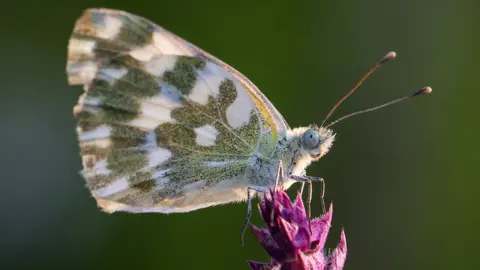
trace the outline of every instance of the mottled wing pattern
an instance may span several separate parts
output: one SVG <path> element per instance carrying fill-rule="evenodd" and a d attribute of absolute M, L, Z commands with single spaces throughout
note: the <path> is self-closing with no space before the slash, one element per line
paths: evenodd
<path fill-rule="evenodd" d="M 92 194 L 103 209 L 108 212 L 120 211 L 141 212 L 183 212 L 231 201 L 236 198 L 215 198 L 217 190 L 239 183 L 250 165 L 252 155 L 259 152 L 267 157 L 273 153 L 277 139 L 287 129 L 284 120 L 252 83 L 233 69 L 194 46 L 147 20 L 125 12 L 101 9 L 88 9 L 77 21 L 69 43 L 67 69 L 69 84 L 84 84 L 84 91 L 73 111 L 78 123 L 77 130 L 83 164 L 83 175 Z"/>

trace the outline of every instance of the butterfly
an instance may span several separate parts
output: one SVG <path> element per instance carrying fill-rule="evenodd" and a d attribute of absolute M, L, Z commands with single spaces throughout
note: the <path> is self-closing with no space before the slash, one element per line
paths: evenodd
<path fill-rule="evenodd" d="M 102 210 L 109 213 L 120 211 L 136 213 L 156 212 L 161 213 L 173 213 L 188 212 L 216 205 L 247 201 L 250 213 L 252 196 L 275 187 L 287 189 L 296 182 L 324 181 L 319 177 L 307 176 L 305 170 L 310 164 L 324 156 L 330 149 L 335 139 L 335 133 L 325 125 L 290 128 L 280 113 L 265 96 L 250 80 L 230 66 L 199 48 L 144 18 L 122 11 L 106 9 L 86 9 L 76 23 L 68 45 L 67 73 L 69 85 L 83 85 L 84 91 L 73 110 L 77 123 L 76 129 L 83 167 L 82 174 L 89 190 Z M 431 89 L 425 88 L 408 97 L 429 93 Z M 393 54 L 388 54 L 378 65 L 394 58 Z"/>

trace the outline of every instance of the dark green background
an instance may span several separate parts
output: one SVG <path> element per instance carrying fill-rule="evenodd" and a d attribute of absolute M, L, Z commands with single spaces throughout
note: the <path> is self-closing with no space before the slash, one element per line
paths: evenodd
<path fill-rule="evenodd" d="M 246 259 L 266 260 L 267 256 L 248 232 L 245 247 L 239 247 L 239 232 L 246 213 L 246 203 L 209 208 L 186 214 L 162 215 L 105 214 L 98 210 L 78 173 L 81 167 L 71 110 L 82 88 L 67 86 L 65 71 L 67 41 L 75 21 L 85 7 L 105 7 L 121 9 L 146 17 L 226 61 L 254 81 L 293 126 L 320 123 L 331 106 L 386 52 L 396 49 L 399 59 L 381 69 L 336 113 L 335 117 L 407 94 L 426 85 L 433 86 L 433 94 L 344 122 L 335 127 L 337 141 L 330 154 L 308 168 L 308 174 L 325 177 L 327 184 L 327 202 L 334 201 L 334 219 L 327 246 L 335 247 L 342 227 L 346 230 L 348 245 L 347 269 L 479 269 L 478 250 L 479 231 L 479 116 L 478 57 L 480 20 L 478 0 L 364 1 L 262 1 L 254 0 L 232 1 L 146 1 L 29 1 L 10 1 L 2 7 L 1 26 L 1 83 L 0 110 L 1 175 L 0 269 L 229 269 L 248 269 Z M 320 215 L 319 199 L 320 188 L 316 185 L 314 215 Z M 255 211 L 253 222 L 259 226 L 261 222 Z"/>

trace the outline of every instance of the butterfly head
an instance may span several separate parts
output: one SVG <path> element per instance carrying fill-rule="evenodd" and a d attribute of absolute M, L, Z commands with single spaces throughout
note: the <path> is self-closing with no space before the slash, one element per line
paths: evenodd
<path fill-rule="evenodd" d="M 332 130 L 322 127 L 311 126 L 304 131 L 300 138 L 301 145 L 303 148 L 310 156 L 313 160 L 317 160 L 327 153 L 330 149 L 335 139 L 335 135 Z"/>

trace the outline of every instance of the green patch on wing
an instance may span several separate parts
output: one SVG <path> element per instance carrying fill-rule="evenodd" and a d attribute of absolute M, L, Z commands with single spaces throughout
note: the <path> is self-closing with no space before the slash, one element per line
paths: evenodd
<path fill-rule="evenodd" d="M 251 155 L 258 140 L 259 134 L 258 125 L 256 116 L 252 113 L 250 117 L 250 122 L 237 129 L 233 129 L 226 124 L 226 109 L 234 102 L 236 95 L 236 90 L 231 79 L 226 79 L 220 84 L 219 94 L 217 98 L 210 96 L 206 105 L 201 105 L 185 100 L 185 103 L 190 103 L 190 106 L 186 106 L 172 110 L 172 118 L 178 121 L 178 124 L 172 123 L 161 124 L 155 131 L 157 136 L 157 142 L 159 146 L 169 148 L 177 156 L 191 155 L 204 156 L 222 154 L 233 156 L 237 155 L 242 156 Z M 218 132 L 214 145 L 210 146 L 205 146 L 199 145 L 196 141 L 196 135 L 194 128 L 199 128 L 206 125 L 212 125 Z M 239 137 L 239 133 L 247 136 Z"/>
<path fill-rule="evenodd" d="M 217 98 L 210 96 L 206 105 L 202 105 L 185 100 L 190 105 L 172 110 L 172 117 L 179 123 L 164 123 L 155 129 L 158 145 L 171 151 L 174 158 L 162 165 L 161 169 L 170 169 L 165 175 L 170 179 L 170 184 L 158 194 L 158 198 L 169 198 L 178 196 L 183 186 L 202 180 L 206 181 L 205 188 L 225 179 L 229 179 L 244 174 L 249 159 L 252 155 L 259 136 L 258 121 L 256 115 L 252 113 L 249 122 L 240 128 L 233 129 L 226 124 L 226 110 L 234 101 L 238 91 L 230 79 L 225 79 L 220 85 L 219 94 Z M 218 131 L 214 144 L 209 146 L 204 146 L 197 144 L 195 128 L 211 125 Z M 226 164 L 221 166 L 215 166 L 211 164 Z"/>
<path fill-rule="evenodd" d="M 192 57 L 180 56 L 175 63 L 174 68 L 170 71 L 166 71 L 163 75 L 163 80 L 167 83 L 174 86 L 184 95 L 189 95 L 196 83 L 198 74 L 198 70 L 202 70 L 205 66 L 205 61 L 201 59 Z"/>
<path fill-rule="evenodd" d="M 127 177 L 131 183 L 137 183 L 147 179 L 151 178 L 151 173 L 143 173 L 139 175 L 138 171 L 146 167 L 148 163 L 148 159 L 144 150 L 138 148 L 145 144 L 148 132 L 136 127 L 125 125 L 126 122 L 133 120 L 138 117 L 141 107 L 142 100 L 159 94 L 161 90 L 157 82 L 153 76 L 143 71 L 129 66 L 129 62 L 125 62 L 123 67 L 128 70 L 124 76 L 114 81 L 112 86 L 108 81 L 97 78 L 93 80 L 85 98 L 95 98 L 100 100 L 100 104 L 95 108 L 97 113 L 92 113 L 87 110 L 77 116 L 79 120 L 79 127 L 91 130 L 101 125 L 107 124 L 111 128 L 109 138 L 111 142 L 107 149 L 101 148 L 89 147 L 88 152 L 97 151 L 104 154 L 97 155 L 97 158 L 105 158 L 105 153 L 107 153 L 106 159 L 107 163 L 106 169 L 112 171 L 105 177 L 101 177 L 102 181 L 99 183 L 94 183 L 94 187 L 103 187 L 122 177 Z M 117 62 L 113 67 L 122 69 L 121 62 Z M 82 154 L 86 154 L 86 149 L 82 149 Z"/>

